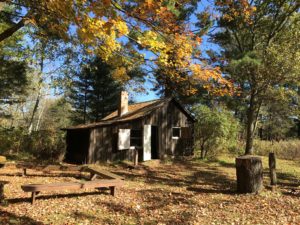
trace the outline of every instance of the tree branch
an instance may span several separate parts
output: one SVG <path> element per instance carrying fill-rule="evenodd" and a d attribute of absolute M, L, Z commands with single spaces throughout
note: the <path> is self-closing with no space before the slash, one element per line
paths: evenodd
<path fill-rule="evenodd" d="M 14 24 L 14 25 L 3 31 L 0 35 L 0 42 L 1 42 L 10 37 L 16 32 L 20 29 L 26 25 L 26 20 L 29 19 L 25 17 L 23 18 L 19 21 L 20 22 Z"/>

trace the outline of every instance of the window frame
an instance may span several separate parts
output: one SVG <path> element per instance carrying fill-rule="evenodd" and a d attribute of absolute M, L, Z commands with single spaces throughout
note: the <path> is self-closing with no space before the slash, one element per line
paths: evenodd
<path fill-rule="evenodd" d="M 177 126 L 176 127 L 172 127 L 172 139 L 179 139 L 181 136 L 181 127 Z M 178 129 L 179 133 L 179 135 L 178 136 L 174 136 L 174 129 Z"/>
<path fill-rule="evenodd" d="M 130 147 L 142 147 L 143 143 L 143 133 L 142 129 L 130 129 Z M 140 140 L 140 145 L 132 145 L 132 140 Z M 132 133 L 135 131 L 141 132 L 138 134 L 141 136 L 136 135 L 138 136 L 132 136 Z"/>

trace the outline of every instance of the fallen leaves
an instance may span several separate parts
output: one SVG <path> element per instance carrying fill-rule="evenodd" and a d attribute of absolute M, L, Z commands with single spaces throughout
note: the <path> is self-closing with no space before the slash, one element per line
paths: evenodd
<path fill-rule="evenodd" d="M 160 164 L 140 167 L 130 171 L 120 166 L 110 167 L 106 169 L 125 177 L 125 186 L 117 190 L 117 197 L 110 196 L 108 191 L 94 191 L 96 190 L 47 192 L 39 194 L 35 206 L 29 203 L 29 195 L 21 190 L 20 185 L 28 183 L 44 183 L 74 181 L 74 177 L 65 175 L 59 176 L 52 174 L 41 174 L 35 171 L 30 171 L 29 176 L 25 177 L 18 175 L 19 171 L 11 169 L 0 169 L 0 180 L 5 180 L 10 182 L 5 188 L 5 195 L 9 204 L 0 206 L 0 224 L 136 224 L 270 224 L 300 224 L 300 198 L 296 195 L 287 195 L 276 192 L 265 191 L 258 195 L 238 195 L 233 192 L 235 185 L 235 168 L 228 168 L 215 164 L 208 164 L 200 162 L 185 162 L 187 163 Z"/>

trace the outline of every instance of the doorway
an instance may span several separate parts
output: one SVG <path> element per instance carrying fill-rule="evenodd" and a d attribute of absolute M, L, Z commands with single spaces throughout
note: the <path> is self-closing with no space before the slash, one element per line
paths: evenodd
<path fill-rule="evenodd" d="M 158 127 L 156 126 L 151 126 L 151 159 L 159 159 L 158 142 Z"/>

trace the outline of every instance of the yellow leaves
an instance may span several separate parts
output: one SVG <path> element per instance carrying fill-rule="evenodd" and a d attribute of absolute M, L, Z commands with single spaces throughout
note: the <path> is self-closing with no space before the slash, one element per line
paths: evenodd
<path fill-rule="evenodd" d="M 120 37 L 128 34 L 129 32 L 128 28 L 126 23 L 119 18 L 120 19 L 116 20 L 115 24 L 115 28 L 118 32 L 118 36 Z"/>
<path fill-rule="evenodd" d="M 112 76 L 114 79 L 123 83 L 127 82 L 129 80 L 129 76 L 127 74 L 126 68 L 124 67 L 119 67 L 115 69 L 112 75 Z"/>
<path fill-rule="evenodd" d="M 121 50 L 121 45 L 118 41 L 117 38 L 121 37 L 125 35 L 129 32 L 128 28 L 125 22 L 118 18 L 106 20 L 97 18 L 84 17 L 83 21 L 81 22 L 82 26 L 81 29 L 78 29 L 77 32 L 80 38 L 85 45 L 90 46 L 95 49 L 95 51 L 102 59 L 107 60 L 117 51 Z"/>
<path fill-rule="evenodd" d="M 145 3 L 149 8 L 153 6 L 153 0 L 145 0 Z"/>

